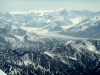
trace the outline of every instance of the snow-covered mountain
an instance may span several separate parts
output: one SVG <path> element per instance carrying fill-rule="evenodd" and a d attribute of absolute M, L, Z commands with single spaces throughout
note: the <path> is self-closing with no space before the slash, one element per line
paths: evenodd
<path fill-rule="evenodd" d="M 94 40 L 70 40 L 60 46 L 54 47 L 53 46 L 50 50 L 35 52 L 37 51 L 27 51 L 29 50 L 23 51 L 9 50 L 1 52 L 0 53 L 0 68 L 4 71 L 9 75 L 19 75 L 17 74 L 24 75 L 53 75 L 51 74 L 58 75 L 99 75 L 100 73 L 100 69 L 99 71 L 100 65 L 100 41 Z"/>
<path fill-rule="evenodd" d="M 7 21 L 9 21 L 10 25 L 17 26 L 32 27 L 41 28 L 46 29 L 51 32 L 52 31 L 58 31 L 56 32 L 60 31 L 59 33 L 72 36 L 91 38 L 100 38 L 100 31 L 99 29 L 100 25 L 99 21 L 100 23 L 100 12 L 94 12 L 86 10 L 74 10 L 60 9 L 56 9 L 58 10 L 53 10 L 49 11 L 51 10 L 45 11 L 40 10 L 28 11 L 15 11 L 4 13 L 0 13 L 0 16 L 1 20 L 3 19 Z"/>
<path fill-rule="evenodd" d="M 96 16 L 98 17 L 94 17 L 93 19 L 87 19 L 87 18 L 82 21 L 81 22 L 77 24 L 72 27 L 71 26 L 68 30 L 67 28 L 65 32 L 69 35 L 77 36 L 87 38 L 89 37 L 94 38 L 100 38 L 99 34 L 100 36 L 100 29 L 99 31 L 100 27 L 100 17 Z"/>
<path fill-rule="evenodd" d="M 0 69 L 2 69 L 8 75 L 99 75 L 100 73 L 100 12 L 94 12 L 86 10 L 72 10 L 62 9 L 58 9 L 56 10 L 52 10 L 44 11 L 40 10 L 28 11 L 15 11 L 4 13 L 0 13 Z"/>

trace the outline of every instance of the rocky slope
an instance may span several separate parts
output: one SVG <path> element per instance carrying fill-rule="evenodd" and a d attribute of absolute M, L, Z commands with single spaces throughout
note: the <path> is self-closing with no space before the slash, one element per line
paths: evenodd
<path fill-rule="evenodd" d="M 28 51 L 9 50 L 1 52 L 0 53 L 0 68 L 4 71 L 9 75 L 78 75 L 99 75 L 100 73 L 99 69 L 100 67 L 100 41 L 94 40 L 71 40 L 73 41 L 68 41 L 64 44 L 60 46 L 56 47 L 54 47 L 50 50 L 42 51 L 44 52 L 38 51 Z"/>

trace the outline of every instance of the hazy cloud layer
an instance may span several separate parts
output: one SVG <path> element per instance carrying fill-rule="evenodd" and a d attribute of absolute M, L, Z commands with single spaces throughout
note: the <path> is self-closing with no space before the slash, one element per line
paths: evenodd
<path fill-rule="evenodd" d="M 72 9 L 77 10 L 75 9 L 79 10 L 83 9 L 87 9 L 91 10 L 96 11 L 100 10 L 100 0 L 0 0 L 0 10 L 2 11 L 6 11 L 19 10 L 23 10 L 21 11 L 25 10 L 23 11 L 32 10 L 40 10 L 38 9 L 43 10 L 49 10 L 61 8 Z"/>

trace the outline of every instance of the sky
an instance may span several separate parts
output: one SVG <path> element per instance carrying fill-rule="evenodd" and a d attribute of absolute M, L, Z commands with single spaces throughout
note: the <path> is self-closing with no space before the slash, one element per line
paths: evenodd
<path fill-rule="evenodd" d="M 62 8 L 73 10 L 82 10 L 87 9 L 93 11 L 100 11 L 100 0 L 0 0 L 0 12 L 16 11 L 22 11 L 37 10 L 52 10 Z"/>

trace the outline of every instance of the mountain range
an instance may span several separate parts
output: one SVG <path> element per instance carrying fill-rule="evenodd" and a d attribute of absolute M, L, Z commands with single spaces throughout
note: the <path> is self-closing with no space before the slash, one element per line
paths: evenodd
<path fill-rule="evenodd" d="M 43 11 L 43 10 L 23 11 L 14 11 L 2 13 L 0 13 L 0 69 L 4 71 L 7 75 L 99 75 L 100 73 L 100 11 L 96 12 L 94 12 L 86 10 L 73 10 L 61 9 L 57 9 L 55 10 L 49 10 Z"/>

